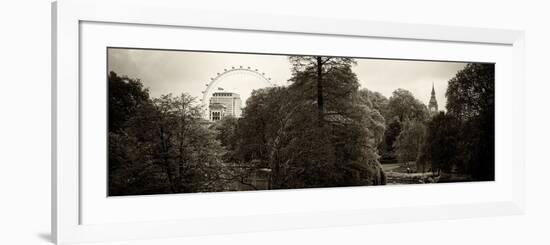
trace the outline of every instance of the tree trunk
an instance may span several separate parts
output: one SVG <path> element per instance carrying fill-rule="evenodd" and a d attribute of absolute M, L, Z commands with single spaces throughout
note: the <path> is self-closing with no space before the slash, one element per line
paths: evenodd
<path fill-rule="evenodd" d="M 180 161 L 177 165 L 177 174 L 178 174 L 176 182 L 177 182 L 176 187 L 178 193 L 182 192 L 182 186 L 183 168 L 183 162 Z"/>
<path fill-rule="evenodd" d="M 166 172 L 171 190 L 173 193 L 177 193 L 177 189 L 175 188 L 173 175 L 171 174 L 168 157 L 167 155 L 168 153 L 168 146 L 165 140 L 166 140 L 164 136 L 164 130 L 162 126 L 161 125 L 160 129 L 161 153 L 164 166 L 164 168 Z"/>
<path fill-rule="evenodd" d="M 318 115 L 318 120 L 319 126 L 322 126 L 323 122 L 324 114 L 324 107 L 323 94 L 322 73 L 322 60 L 320 56 L 316 56 L 317 62 L 317 95 Z"/>

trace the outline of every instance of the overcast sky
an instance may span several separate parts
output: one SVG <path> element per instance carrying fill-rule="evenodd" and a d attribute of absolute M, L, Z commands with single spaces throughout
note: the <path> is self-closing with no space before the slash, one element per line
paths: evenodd
<path fill-rule="evenodd" d="M 291 75 L 289 62 L 287 56 L 275 55 L 261 55 L 176 51 L 124 49 L 112 49 L 108 50 L 108 69 L 120 75 L 141 79 L 145 87 L 149 88 L 152 97 L 157 97 L 163 94 L 172 93 L 176 95 L 184 92 L 198 98 L 202 98 L 202 93 L 210 79 L 226 69 L 242 66 L 257 69 L 271 79 L 275 84 L 286 84 Z M 369 59 L 357 59 L 357 65 L 352 68 L 357 75 L 362 88 L 377 91 L 389 98 L 394 90 L 401 88 L 411 91 L 415 97 L 427 105 L 430 98 L 430 94 L 433 82 L 436 92 L 436 96 L 440 110 L 444 110 L 446 102 L 445 93 L 448 82 L 467 63 Z M 244 103 L 253 89 L 264 87 L 268 85 L 251 76 L 237 73 L 233 76 L 229 76 L 217 85 L 227 91 L 239 93 Z"/>

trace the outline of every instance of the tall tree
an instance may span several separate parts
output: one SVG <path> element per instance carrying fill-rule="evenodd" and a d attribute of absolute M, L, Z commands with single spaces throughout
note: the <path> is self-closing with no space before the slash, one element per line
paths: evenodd
<path fill-rule="evenodd" d="M 407 121 L 403 124 L 403 128 L 401 131 L 394 144 L 395 149 L 397 158 L 400 162 L 411 162 L 416 161 L 420 153 L 423 142 L 425 137 L 426 131 L 424 123 L 416 121 Z"/>
<path fill-rule="evenodd" d="M 224 117 L 220 120 L 215 122 L 212 127 L 217 133 L 216 139 L 220 142 L 221 146 L 223 146 L 227 151 L 224 160 L 229 162 L 230 161 L 235 161 L 235 157 L 234 154 L 237 147 L 237 137 L 236 133 L 238 125 L 238 119 L 230 115 Z"/>
<path fill-rule="evenodd" d="M 125 127 L 125 123 L 133 116 L 140 107 L 149 102 L 149 91 L 143 85 L 139 79 L 134 79 L 123 76 L 118 76 L 115 72 L 111 71 L 108 76 L 108 91 L 109 113 L 109 132 L 115 132 Z"/>
<path fill-rule="evenodd" d="M 398 159 L 394 148 L 396 141 L 401 133 L 405 123 L 410 121 L 419 122 L 425 122 L 429 117 L 428 111 L 425 105 L 413 96 L 411 92 L 407 90 L 399 88 L 393 92 L 389 100 L 384 100 L 385 98 L 375 94 L 370 96 L 373 97 L 378 101 L 380 108 L 384 111 L 385 123 L 387 124 L 383 142 L 378 146 L 382 156 L 382 162 L 394 162 Z"/>
<path fill-rule="evenodd" d="M 303 133 L 296 130 L 304 125 L 297 118 L 305 113 L 312 115 L 307 111 L 311 111 L 311 105 L 297 99 L 297 94 L 288 88 L 282 87 L 275 87 L 271 88 L 266 88 L 253 91 L 252 96 L 247 100 L 247 104 L 237 128 L 237 154 L 242 162 L 246 162 L 253 168 L 270 168 L 272 180 L 271 186 L 275 189 L 282 188 L 286 186 L 298 186 L 296 176 L 304 170 L 299 166 L 288 164 L 295 159 L 296 155 L 302 154 L 300 149 L 296 149 L 292 152 L 284 153 L 291 141 L 296 140 L 300 137 L 295 133 Z"/>
<path fill-rule="evenodd" d="M 393 92 L 391 97 L 389 98 L 388 111 L 389 109 L 388 116 L 392 118 L 397 117 L 401 123 L 408 120 L 414 120 L 424 122 L 429 118 L 429 114 L 427 108 L 424 104 L 414 97 L 410 91 L 403 89 L 399 88 Z"/>
<path fill-rule="evenodd" d="M 369 101 L 373 109 L 377 110 L 380 114 L 382 116 L 383 116 L 387 124 L 389 124 L 389 123 L 392 118 L 390 118 L 389 113 L 389 100 L 385 96 L 380 93 L 375 91 L 371 91 L 365 88 L 362 89 L 358 91 L 361 97 L 366 100 Z"/>
<path fill-rule="evenodd" d="M 301 82 L 314 81 L 316 94 L 315 94 L 317 105 L 317 119 L 319 126 L 322 126 L 324 120 L 325 104 L 325 95 L 327 88 L 326 81 L 332 81 L 327 77 L 338 69 L 349 69 L 352 65 L 356 63 L 354 59 L 351 58 L 339 57 L 309 56 L 292 56 L 288 58 L 292 64 L 293 82 Z"/>
<path fill-rule="evenodd" d="M 494 180 L 495 150 L 494 126 L 495 120 L 494 94 L 495 78 L 495 64 L 472 63 L 467 65 L 464 69 L 458 72 L 455 77 L 451 79 L 446 93 L 447 99 L 447 104 L 446 106 L 448 113 L 459 120 L 461 124 L 463 133 L 460 141 L 463 163 L 464 167 L 470 172 L 475 180 Z"/>
<path fill-rule="evenodd" d="M 216 190 L 211 182 L 215 181 L 215 174 L 209 172 L 219 170 L 224 152 L 219 142 L 215 139 L 216 135 L 214 131 L 209 129 L 202 125 L 201 111 L 201 107 L 195 102 L 195 98 L 185 94 L 175 97 L 169 94 L 153 100 L 156 113 L 151 113 L 149 120 L 152 124 L 154 134 L 152 136 L 153 143 L 157 146 L 153 149 L 154 158 L 159 166 L 164 170 L 171 188 L 171 191 L 175 193 L 188 192 L 195 192 L 207 189 L 211 191 Z"/>
<path fill-rule="evenodd" d="M 379 145 L 378 148 L 380 152 L 381 156 L 381 162 L 384 163 L 389 162 L 393 162 L 397 161 L 396 155 L 395 153 L 394 144 L 401 131 L 402 126 L 397 116 L 389 121 L 386 121 L 387 126 L 384 132 L 383 139 Z"/>
<path fill-rule="evenodd" d="M 460 163 L 458 143 L 460 138 L 460 127 L 456 118 L 446 114 L 441 111 L 439 115 L 434 116 L 428 124 L 428 132 L 425 143 L 422 148 L 422 153 L 419 155 L 417 164 L 422 166 L 431 165 L 431 170 L 438 173 L 441 171 L 448 172 Z"/>
<path fill-rule="evenodd" d="M 446 92 L 447 102 L 446 106 L 448 113 L 464 121 L 481 117 L 489 117 L 494 116 L 494 97 L 495 75 L 495 64 L 470 63 L 462 70 L 457 73 L 453 78 L 449 80 L 449 84 Z"/>
<path fill-rule="evenodd" d="M 119 76 L 115 72 L 111 71 L 108 76 L 108 94 L 109 112 L 108 116 L 109 120 L 108 125 L 108 167 L 109 195 L 155 194 L 166 191 L 162 184 L 150 184 L 159 182 L 153 179 L 158 170 L 151 163 L 150 159 L 146 153 L 148 145 L 142 142 L 143 138 L 138 135 L 133 134 L 133 118 L 138 117 L 141 111 L 152 106 L 149 97 L 149 92 L 143 85 L 139 79 L 130 78 L 125 76 Z"/>

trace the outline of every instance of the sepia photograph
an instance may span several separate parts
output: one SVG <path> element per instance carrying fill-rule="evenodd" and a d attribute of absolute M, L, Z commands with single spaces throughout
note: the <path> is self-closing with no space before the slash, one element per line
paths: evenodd
<path fill-rule="evenodd" d="M 116 196 L 317 188 L 340 188 L 358 186 L 426 184 L 495 181 L 495 64 L 458 61 L 410 60 L 314 55 L 242 53 L 190 50 L 173 50 L 109 47 L 107 51 L 108 128 L 107 132 L 108 196 Z"/>

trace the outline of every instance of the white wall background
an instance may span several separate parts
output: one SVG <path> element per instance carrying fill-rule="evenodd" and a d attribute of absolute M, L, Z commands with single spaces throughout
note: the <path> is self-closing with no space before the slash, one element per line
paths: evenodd
<path fill-rule="evenodd" d="M 270 232 L 148 241 L 114 243 L 110 244 L 328 244 L 504 244 L 549 244 L 550 198 L 549 186 L 550 162 L 547 157 L 549 133 L 549 81 L 547 73 L 549 67 L 550 23 L 549 7 L 542 1 L 457 0 L 453 1 L 431 0 L 375 0 L 301 1 L 297 0 L 245 1 L 237 0 L 216 2 L 207 0 L 193 1 L 191 8 L 246 11 L 265 13 L 392 21 L 481 27 L 526 29 L 527 46 L 527 214 L 522 216 L 487 218 L 369 226 L 364 226 Z M 50 0 L 45 0 L 3 1 L 0 7 L 0 211 L 0 244 L 48 244 L 50 225 Z"/>

